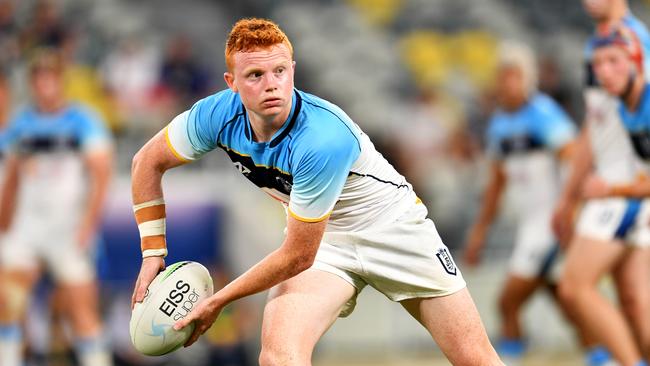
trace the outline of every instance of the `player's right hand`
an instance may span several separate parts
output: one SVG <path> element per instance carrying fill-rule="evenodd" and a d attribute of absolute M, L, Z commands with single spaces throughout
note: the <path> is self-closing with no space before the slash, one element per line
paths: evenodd
<path fill-rule="evenodd" d="M 148 287 L 159 272 L 165 269 L 165 265 L 164 258 L 160 256 L 156 256 L 152 257 L 143 258 L 142 266 L 137 279 L 132 297 L 131 306 L 132 310 L 136 303 L 142 302 L 147 291 Z"/>
<path fill-rule="evenodd" d="M 466 243 L 463 257 L 466 264 L 472 267 L 476 266 L 480 263 L 481 259 L 482 249 L 485 239 L 485 235 L 482 230 L 473 229 L 470 234 Z"/>
<path fill-rule="evenodd" d="M 573 210 L 571 205 L 563 201 L 560 201 L 554 211 L 553 214 L 551 223 L 552 229 L 561 247 L 565 249 L 567 248 L 573 233 L 573 229 L 572 214 Z"/>

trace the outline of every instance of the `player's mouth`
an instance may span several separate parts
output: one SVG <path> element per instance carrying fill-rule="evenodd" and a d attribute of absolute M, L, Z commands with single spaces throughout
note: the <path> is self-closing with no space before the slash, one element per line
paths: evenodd
<path fill-rule="evenodd" d="M 277 97 L 270 97 L 272 98 L 267 98 L 262 101 L 262 106 L 267 107 L 267 108 L 281 106 L 282 104 L 282 99 Z"/>

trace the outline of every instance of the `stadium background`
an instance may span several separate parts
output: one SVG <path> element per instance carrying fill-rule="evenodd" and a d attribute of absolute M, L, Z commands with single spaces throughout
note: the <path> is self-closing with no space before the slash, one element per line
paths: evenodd
<path fill-rule="evenodd" d="M 338 104 L 369 134 L 382 153 L 409 179 L 425 202 L 446 244 L 457 253 L 477 206 L 486 171 L 482 135 L 487 118 L 494 107 L 493 81 L 498 43 L 503 40 L 518 40 L 528 44 L 538 53 L 540 88 L 558 100 L 576 121 L 581 120 L 582 47 L 592 25 L 578 0 L 326 0 L 314 1 L 248 0 L 228 1 L 206 0 L 95 0 L 0 0 L 0 62 L 10 81 L 10 103 L 0 111 L 4 118 L 29 98 L 24 63 L 34 49 L 44 46 L 60 48 L 67 59 L 66 90 L 70 98 L 92 104 L 104 117 L 115 136 L 117 148 L 116 172 L 107 208 L 103 240 L 98 256 L 101 271 L 103 312 L 119 365 L 207 364 L 214 353 L 232 351 L 238 343 L 256 360 L 263 294 L 234 304 L 201 344 L 159 360 L 137 356 L 129 345 L 128 326 L 130 290 L 139 266 L 137 231 L 130 212 L 129 170 L 132 155 L 151 136 L 195 100 L 223 87 L 223 45 L 230 26 L 239 18 L 249 16 L 269 17 L 280 24 L 293 42 L 297 64 L 296 86 Z M 280 243 L 284 220 L 282 208 L 241 178 L 223 153 L 213 153 L 201 161 L 171 172 L 164 185 L 169 204 L 170 262 L 191 258 L 206 263 L 221 282 L 243 271 Z M 427 333 L 399 307 L 368 288 L 361 296 L 355 314 L 338 322 L 319 344 L 315 357 L 316 365 L 409 365 L 440 357 Z M 525 323 L 532 351 L 529 364 L 581 364 L 572 333 L 545 295 L 537 295 L 526 312 Z M 512 243 L 512 215 L 506 202 L 501 218 L 492 232 L 483 265 L 464 272 L 490 335 L 497 334 L 496 297 Z M 48 327 L 48 283 L 44 280 L 27 322 L 34 364 L 41 364 L 52 339 Z M 644 21 L 650 20 L 650 2 L 638 0 L 630 2 L 633 12 Z"/>

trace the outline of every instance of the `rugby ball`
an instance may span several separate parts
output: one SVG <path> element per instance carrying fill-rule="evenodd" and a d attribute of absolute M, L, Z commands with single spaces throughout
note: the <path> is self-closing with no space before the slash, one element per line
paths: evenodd
<path fill-rule="evenodd" d="M 184 318 L 201 302 L 213 294 L 213 282 L 207 269 L 199 263 L 190 261 L 183 261 L 171 265 L 157 275 L 150 285 L 142 303 L 136 303 L 133 309 L 130 324 L 130 334 L 133 345 L 140 353 L 151 356 L 157 356 L 167 354 L 181 347 L 191 335 L 194 329 L 193 322 L 178 332 L 172 328 L 176 321 Z"/>

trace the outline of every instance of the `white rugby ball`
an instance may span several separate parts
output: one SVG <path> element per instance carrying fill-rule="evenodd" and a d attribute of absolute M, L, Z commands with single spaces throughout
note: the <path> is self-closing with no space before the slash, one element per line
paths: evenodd
<path fill-rule="evenodd" d="M 158 274 L 149 287 L 142 303 L 135 303 L 130 322 L 130 334 L 133 345 L 142 354 L 153 356 L 163 355 L 171 352 L 182 346 L 193 332 L 194 327 L 193 323 L 178 331 L 172 328 L 176 321 L 184 318 L 201 302 L 213 294 L 213 282 L 207 269 L 199 263 L 190 261 L 182 261 L 168 266 L 165 270 Z"/>

